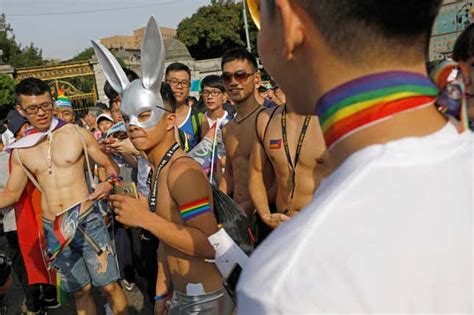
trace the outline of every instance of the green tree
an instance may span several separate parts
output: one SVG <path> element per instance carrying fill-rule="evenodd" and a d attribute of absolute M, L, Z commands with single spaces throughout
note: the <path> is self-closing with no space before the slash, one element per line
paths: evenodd
<path fill-rule="evenodd" d="M 4 74 L 0 74 L 0 117 L 5 116 L 10 109 L 14 107 L 15 103 L 15 96 L 14 89 L 16 82 L 9 76 Z"/>
<path fill-rule="evenodd" d="M 222 56 L 227 50 L 237 47 L 246 47 L 246 39 L 243 15 L 243 7 L 242 3 L 234 3 L 226 1 L 221 1 L 215 0 L 212 5 L 201 7 L 196 13 L 180 22 L 177 29 L 177 36 L 187 47 L 194 58 L 199 59 L 217 58 Z M 253 53 L 256 53 L 256 39 L 258 31 L 254 24 L 249 22 L 250 39 Z"/>
<path fill-rule="evenodd" d="M 87 61 L 91 59 L 94 54 L 94 51 L 92 47 L 90 47 L 85 49 L 76 55 L 71 59 L 74 61 Z"/>
<path fill-rule="evenodd" d="M 42 50 L 34 46 L 33 43 L 23 48 L 20 44 L 17 43 L 14 35 L 12 27 L 6 21 L 5 14 L 0 14 L 0 48 L 2 51 L 1 62 L 9 64 L 17 68 L 22 67 L 27 67 L 43 65 Z"/>

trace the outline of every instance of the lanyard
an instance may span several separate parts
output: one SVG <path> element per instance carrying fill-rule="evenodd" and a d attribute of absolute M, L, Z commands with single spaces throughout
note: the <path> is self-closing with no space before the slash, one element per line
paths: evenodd
<path fill-rule="evenodd" d="M 289 149 L 287 135 L 286 112 L 287 109 L 285 105 L 282 113 L 281 120 L 282 133 L 285 151 L 290 170 L 291 182 L 291 197 L 288 209 L 288 211 L 291 210 L 292 200 L 293 202 L 294 195 L 296 188 L 296 170 L 298 163 L 304 139 L 310 122 L 312 117 L 306 115 L 304 123 L 302 127 L 298 141 L 295 157 L 294 164 L 292 161 L 291 155 Z"/>
<path fill-rule="evenodd" d="M 170 148 L 162 159 L 157 168 L 155 174 L 154 182 L 152 186 L 152 191 L 151 189 L 150 194 L 149 201 L 150 209 L 152 212 L 156 212 L 157 198 L 158 179 L 161 171 L 168 163 L 174 154 L 180 147 L 178 143 L 174 143 Z M 147 184 L 151 184 L 152 173 L 150 172 L 147 182 Z"/>

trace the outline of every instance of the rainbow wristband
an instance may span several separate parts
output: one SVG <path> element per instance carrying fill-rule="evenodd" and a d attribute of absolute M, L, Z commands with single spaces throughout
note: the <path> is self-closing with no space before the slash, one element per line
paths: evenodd
<path fill-rule="evenodd" d="M 168 298 L 170 294 L 168 293 L 166 293 L 162 295 L 156 295 L 154 298 L 154 300 L 155 302 L 161 300 Z"/>

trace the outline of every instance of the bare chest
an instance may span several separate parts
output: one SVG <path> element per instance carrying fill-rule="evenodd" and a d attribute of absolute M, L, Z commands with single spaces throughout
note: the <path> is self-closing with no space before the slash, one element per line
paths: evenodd
<path fill-rule="evenodd" d="M 224 140 L 227 152 L 228 157 L 233 161 L 240 158 L 245 159 L 249 159 L 254 141 L 256 140 L 255 123 L 255 118 L 251 118 L 240 124 L 236 124 L 235 122 L 228 123 L 231 124 L 228 129 Z"/>
<path fill-rule="evenodd" d="M 158 215 L 170 221 L 177 223 L 183 223 L 179 215 L 179 210 L 177 205 L 172 198 L 167 183 L 168 171 L 167 167 L 161 171 L 157 181 L 155 184 L 155 176 L 153 176 L 153 181 L 152 186 L 150 192 L 150 198 L 156 197 L 156 207 L 150 204 L 151 208 L 150 210 L 154 212 Z"/>
<path fill-rule="evenodd" d="M 305 131 L 303 128 L 304 122 L 304 117 L 299 117 L 299 119 L 291 120 L 286 120 L 286 129 L 282 128 L 280 115 L 269 124 L 263 141 L 266 153 L 275 170 L 290 168 L 294 168 L 295 166 L 313 169 L 317 165 L 323 163 L 322 158 L 325 151 L 324 141 L 321 135 L 318 122 L 316 118 L 312 118 Z"/>
<path fill-rule="evenodd" d="M 34 174 L 38 175 L 51 169 L 61 169 L 68 168 L 78 163 L 83 158 L 83 149 L 81 143 L 77 140 L 66 136 L 66 134 L 58 134 L 53 137 L 52 141 L 46 139 L 38 145 L 32 148 L 24 149 L 20 151 L 21 158 L 26 167 Z"/>

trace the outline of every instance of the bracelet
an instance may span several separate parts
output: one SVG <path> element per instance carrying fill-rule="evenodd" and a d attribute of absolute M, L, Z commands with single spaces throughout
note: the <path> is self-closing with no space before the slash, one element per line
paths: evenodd
<path fill-rule="evenodd" d="M 123 179 L 123 178 L 116 175 L 108 175 L 105 180 L 105 182 L 109 183 L 112 187 L 113 186 L 118 183 L 120 183 Z"/>
<path fill-rule="evenodd" d="M 155 302 L 161 300 L 168 298 L 170 294 L 168 293 L 166 293 L 162 295 L 156 295 L 154 298 L 154 300 Z"/>

